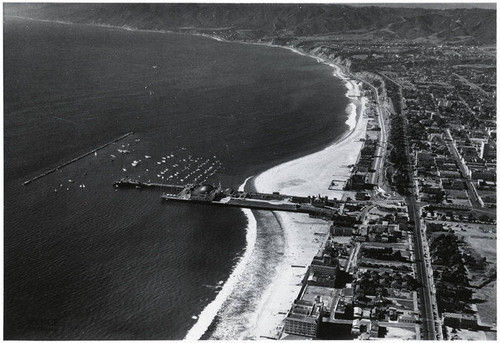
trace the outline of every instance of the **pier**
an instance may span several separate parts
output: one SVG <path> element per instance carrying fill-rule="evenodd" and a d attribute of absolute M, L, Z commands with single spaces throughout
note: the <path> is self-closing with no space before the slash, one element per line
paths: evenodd
<path fill-rule="evenodd" d="M 149 188 L 158 189 L 162 190 L 166 194 L 173 196 L 177 195 L 183 191 L 187 187 L 184 185 L 178 185 L 166 184 L 146 182 L 142 182 L 134 179 L 128 178 L 123 178 L 116 181 L 113 185 L 118 188 L 122 187 L 125 188 Z"/>
<path fill-rule="evenodd" d="M 182 191 L 175 194 L 162 194 L 161 199 L 165 201 L 202 204 L 209 205 L 246 208 L 258 210 L 281 211 L 303 213 L 322 218 L 330 218 L 339 212 L 342 202 L 338 201 L 330 201 L 325 197 L 299 197 L 284 195 L 277 193 L 270 194 L 264 193 L 234 191 L 230 189 L 223 191 L 220 186 L 217 188 L 211 185 L 198 185 L 190 184 L 183 187 Z"/>
<path fill-rule="evenodd" d="M 264 193 L 235 191 L 230 188 L 223 190 L 220 185 L 216 187 L 212 185 L 202 184 L 196 184 L 178 185 L 144 182 L 129 178 L 123 178 L 114 182 L 114 187 L 119 188 L 135 188 L 139 189 L 143 188 L 158 189 L 162 191 L 161 200 L 171 202 L 209 205 L 246 208 L 258 210 L 281 211 L 302 213 L 306 213 L 314 217 L 330 219 L 341 211 L 345 202 L 334 199 L 332 200 L 327 197 L 316 196 L 302 197 L 284 195 L 277 192 L 272 193 Z"/>
<path fill-rule="evenodd" d="M 35 181 L 52 173 L 60 169 L 81 159 L 106 147 L 129 136 L 133 134 L 135 132 L 129 132 L 111 141 L 92 150 L 88 152 L 78 156 L 68 161 L 61 164 L 56 167 L 36 176 L 24 182 L 23 181 L 23 185 L 27 185 L 34 181 Z"/>

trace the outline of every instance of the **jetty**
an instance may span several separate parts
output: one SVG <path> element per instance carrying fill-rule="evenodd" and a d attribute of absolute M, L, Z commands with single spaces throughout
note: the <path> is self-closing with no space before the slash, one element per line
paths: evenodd
<path fill-rule="evenodd" d="M 115 139 L 96 148 L 88 152 L 78 156 L 70 160 L 59 165 L 54 168 L 44 172 L 24 182 L 23 181 L 23 185 L 27 185 L 34 181 L 35 181 L 52 173 L 68 165 L 73 163 L 106 147 L 131 135 L 135 132 L 129 132 Z"/>

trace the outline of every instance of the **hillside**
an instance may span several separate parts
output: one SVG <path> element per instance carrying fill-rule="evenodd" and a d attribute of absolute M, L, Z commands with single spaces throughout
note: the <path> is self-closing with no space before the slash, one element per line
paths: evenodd
<path fill-rule="evenodd" d="M 233 38 L 238 38 L 242 30 L 250 39 L 293 36 L 297 37 L 354 32 L 361 34 L 367 33 L 374 37 L 396 39 L 408 39 L 412 40 L 432 37 L 444 42 L 466 37 L 470 43 L 485 44 L 496 44 L 496 11 L 485 9 L 450 9 L 446 10 L 413 8 L 362 7 L 337 4 L 175 4 L 131 4 L 11 4 L 5 3 L 4 8 L 4 15 L 15 15 L 41 19 L 60 20 L 78 23 L 101 24 L 145 29 L 168 30 L 190 27 L 196 29 L 230 28 L 239 33 Z"/>

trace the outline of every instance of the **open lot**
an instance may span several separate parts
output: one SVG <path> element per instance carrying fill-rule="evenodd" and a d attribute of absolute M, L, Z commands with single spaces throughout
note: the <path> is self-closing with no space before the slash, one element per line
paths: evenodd
<path fill-rule="evenodd" d="M 463 237 L 469 248 L 481 257 L 486 258 L 487 263 L 486 270 L 470 277 L 474 279 L 478 279 L 487 275 L 497 268 L 497 246 L 496 225 L 473 223 L 462 223 L 447 221 L 431 221 L 435 223 L 443 223 L 445 229 L 448 228 L 453 230 L 458 237 Z M 497 286 L 495 280 L 474 291 L 474 298 L 481 301 L 477 303 L 478 315 L 483 323 L 491 325 L 496 324 L 496 319 L 497 310 L 496 303 L 497 295 L 496 297 Z"/>

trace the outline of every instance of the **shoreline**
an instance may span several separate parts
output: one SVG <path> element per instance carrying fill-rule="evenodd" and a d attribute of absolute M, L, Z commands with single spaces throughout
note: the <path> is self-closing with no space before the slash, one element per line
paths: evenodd
<path fill-rule="evenodd" d="M 251 210 L 243 208 L 242 210 L 247 219 L 246 234 L 246 245 L 244 254 L 235 265 L 228 278 L 214 300 L 205 307 L 197 317 L 198 318 L 196 322 L 187 333 L 184 340 L 200 340 L 208 329 L 217 315 L 224 303 L 232 293 L 240 277 L 248 263 L 250 258 L 253 253 L 257 237 L 257 221 Z M 254 177 L 250 175 L 239 188 L 238 191 L 243 191 L 248 181 Z"/>
<path fill-rule="evenodd" d="M 324 58 L 303 52 L 292 47 L 253 42 L 229 41 L 205 34 L 188 33 L 169 31 L 138 29 L 122 26 L 76 23 L 15 16 L 6 16 L 21 19 L 56 23 L 65 25 L 74 24 L 149 33 L 170 33 L 200 36 L 221 42 L 247 44 L 286 49 L 303 56 L 311 58 L 334 69 L 332 75 L 344 82 L 347 89 L 345 95 L 349 100 L 346 110 L 347 114 L 346 123 L 350 128 L 323 150 L 280 164 L 267 170 L 255 177 L 248 177 L 240 187 L 242 190 L 250 179 L 251 187 L 260 192 L 270 192 L 277 191 L 291 195 L 308 195 L 317 194 L 320 189 L 322 195 L 326 195 L 330 181 L 324 172 L 312 180 L 297 179 L 296 174 L 307 179 L 310 175 L 301 175 L 304 171 L 313 170 L 317 172 L 321 169 L 330 169 L 325 164 L 328 160 L 325 156 L 348 145 L 349 153 L 355 150 L 351 146 L 366 127 L 366 121 L 363 117 L 365 99 L 360 96 L 357 81 L 349 78 L 343 71 L 341 67 Z M 308 266 L 323 242 L 322 236 L 315 236 L 314 233 L 324 234 L 328 232 L 329 224 L 322 220 L 309 218 L 301 214 L 272 212 L 283 232 L 285 243 L 284 259 L 276 268 L 276 276 L 264 291 L 258 303 L 257 310 L 252 312 L 252 322 L 248 323 L 253 337 L 267 336 L 271 337 L 276 335 L 275 326 L 279 326 L 301 288 L 301 279 L 308 268 L 298 269 L 290 266 L 295 265 Z M 257 226 L 263 224 L 258 222 L 251 210 L 242 209 L 248 221 L 246 228 L 246 246 L 243 255 L 236 263 L 215 299 L 202 309 L 196 321 L 186 334 L 184 340 L 199 340 L 204 335 L 224 304 L 231 295 L 253 252 L 257 237 Z M 350 170 L 344 166 L 336 166 L 345 168 L 334 179 L 350 176 Z M 338 157 L 337 164 L 347 161 Z M 360 149 L 357 150 L 354 160 L 355 164 Z M 344 192 L 335 190 L 336 195 Z M 276 180 L 283 181 L 278 184 Z"/>
<path fill-rule="evenodd" d="M 314 234 L 325 235 L 329 230 L 329 223 L 319 219 L 308 218 L 301 214 L 294 213 L 272 212 L 284 235 L 285 245 L 285 250 L 283 262 L 276 266 L 277 274 L 262 295 L 256 310 L 252 313 L 246 334 L 255 339 L 274 337 L 278 338 L 281 334 L 284 317 L 283 313 L 287 313 L 301 289 L 302 278 L 307 269 L 297 273 L 292 266 L 302 265 L 308 266 L 323 243 L 322 239 L 317 239 Z M 254 177 L 248 177 L 240 187 L 248 191 L 267 192 L 277 191 L 289 195 L 301 195 L 305 196 L 318 193 L 313 191 L 287 192 L 287 187 L 273 187 L 273 180 L 280 179 L 279 175 L 274 175 L 276 168 L 282 171 L 297 163 L 301 166 L 309 161 L 325 161 L 322 155 L 334 153 L 336 149 L 343 150 L 347 147 L 352 162 L 341 164 L 350 158 L 338 158 L 332 161 L 339 167 L 345 167 L 345 164 L 352 164 L 356 162 L 362 146 L 360 139 L 365 137 L 367 120 L 364 116 L 366 98 L 361 96 L 359 89 L 360 82 L 348 77 L 343 71 L 341 67 L 331 61 L 316 55 L 306 53 L 292 47 L 253 42 L 231 41 L 201 33 L 178 33 L 203 37 L 226 43 L 237 43 L 287 49 L 294 53 L 315 59 L 319 63 L 325 64 L 333 69 L 332 76 L 343 81 L 347 89 L 345 95 L 349 101 L 346 110 L 347 118 L 345 122 L 350 128 L 325 148 L 317 152 L 282 163 L 265 171 Z M 246 226 L 247 236 L 250 230 L 256 230 L 256 226 L 261 225 L 250 210 L 243 210 L 248 220 L 255 223 L 255 227 Z M 316 188 L 328 191 L 328 185 L 331 180 L 326 180 L 323 173 L 320 177 L 324 182 L 315 184 Z M 248 259 L 243 258 L 235 264 L 234 270 L 247 267 Z M 350 168 L 345 168 L 344 173 L 335 177 L 342 178 L 346 181 L 350 176 Z M 255 241 L 248 243 L 245 252 L 245 257 L 247 251 L 255 246 Z M 343 190 L 338 190 L 334 193 L 338 198 L 342 198 Z M 288 181 L 292 184 L 296 183 L 296 179 L 288 177 Z M 351 147 L 354 142 L 358 142 L 358 150 Z M 303 232 L 308 226 L 315 229 L 308 232 Z M 357 151 L 355 155 L 350 154 L 352 150 Z M 217 302 L 217 298 L 206 307 Z M 302 172 L 310 168 L 300 168 Z M 228 280 L 235 274 L 233 270 Z M 232 339 L 242 339 L 240 335 Z M 213 314 L 214 319 L 218 311 Z M 256 184 L 260 181 L 260 187 Z"/>
<path fill-rule="evenodd" d="M 300 292 L 302 278 L 307 269 L 298 270 L 292 267 L 298 265 L 308 266 L 325 240 L 323 235 L 329 231 L 329 223 L 323 220 L 310 218 L 300 214 L 280 212 L 279 217 L 279 224 L 283 229 L 286 242 L 284 261 L 276 268 L 280 272 L 274 279 L 265 291 L 257 310 L 254 336 L 279 337 L 285 315 Z M 367 119 L 363 117 L 364 107 L 364 100 L 360 99 L 358 106 L 358 119 L 355 127 L 325 149 L 298 159 L 283 163 L 260 174 L 252 180 L 256 191 L 263 192 L 279 191 L 284 194 L 305 196 L 319 193 L 323 196 L 342 198 L 344 190 L 328 190 L 328 186 L 332 179 L 347 179 L 350 175 L 350 169 L 343 165 L 348 164 L 355 164 L 363 143 L 358 139 L 365 136 Z M 333 178 L 331 172 L 336 172 Z M 311 170 L 315 171 L 309 174 Z"/>
<path fill-rule="evenodd" d="M 283 232 L 285 244 L 283 261 L 276 266 L 276 276 L 264 291 L 255 311 L 252 311 L 248 325 L 246 335 L 256 339 L 273 337 L 278 338 L 281 334 L 284 318 L 299 293 L 302 286 L 301 282 L 308 266 L 323 243 L 323 239 L 318 239 L 315 234 L 326 235 L 329 230 L 329 223 L 320 219 L 308 218 L 302 214 L 294 213 L 273 212 L 277 223 Z M 343 72 L 341 67 L 328 60 L 312 54 L 308 54 L 291 47 L 249 42 L 227 41 L 220 38 L 204 34 L 189 34 L 213 39 L 220 42 L 247 44 L 287 49 L 297 54 L 315 59 L 318 63 L 322 63 L 334 69 L 332 76 L 344 81 L 347 91 L 345 95 L 349 101 L 346 110 L 347 118 L 345 122 L 350 128 L 323 150 L 289 161 L 282 163 L 263 172 L 255 177 L 247 178 L 240 188 L 244 187 L 246 191 L 269 192 L 279 191 L 284 194 L 305 196 L 315 194 L 317 190 L 321 189 L 324 196 L 331 179 L 326 178 L 323 172 L 318 179 L 325 182 L 315 182 L 313 190 L 303 188 L 295 192 L 292 187 L 281 186 L 274 180 L 288 180 L 283 183 L 297 184 L 297 180 L 289 173 L 282 173 L 293 166 L 300 166 L 299 175 L 306 170 L 317 170 L 321 168 L 307 168 L 308 162 L 325 162 L 324 155 L 335 155 L 335 150 L 345 150 L 337 156 L 345 155 L 346 149 L 352 159 L 339 157 L 332 160 L 337 167 L 344 168 L 344 172 L 340 172 L 336 177 L 346 180 L 350 177 L 350 168 L 346 168 L 344 164 L 355 164 L 363 144 L 359 139 L 365 137 L 367 120 L 364 116 L 366 99 L 360 95 L 359 82 L 350 78 Z M 258 222 L 252 211 L 244 212 L 249 221 L 253 220 L 257 226 L 263 224 Z M 241 259 L 236 265 L 235 270 L 246 263 L 245 259 Z M 338 190 L 333 194 L 342 199 L 343 190 Z M 302 265 L 307 267 L 299 271 L 293 266 Z M 253 249 L 255 242 L 250 242 L 251 247 L 246 249 Z M 247 234 L 253 228 L 246 226 Z M 354 155 L 350 154 L 353 150 L 358 152 Z M 242 339 L 240 335 L 232 339 Z M 357 149 L 351 146 L 357 144 Z"/>
<path fill-rule="evenodd" d="M 350 128 L 324 149 L 280 164 L 265 171 L 245 182 L 247 191 L 270 192 L 278 191 L 284 194 L 306 196 L 318 193 L 325 195 L 342 198 L 344 191 L 340 189 L 333 192 L 327 188 L 331 181 L 323 171 L 318 178 L 293 189 L 297 184 L 297 179 L 293 177 L 292 169 L 298 169 L 298 176 L 302 172 L 309 170 L 329 169 L 334 164 L 337 170 L 336 179 L 348 180 L 351 173 L 345 164 L 355 164 L 359 155 L 363 143 L 360 139 L 365 137 L 368 119 L 364 117 L 366 98 L 361 96 L 359 88 L 360 82 L 351 78 L 343 72 L 342 68 L 331 61 L 321 57 L 303 52 L 292 47 L 252 42 L 230 41 L 204 34 L 190 34 L 213 39 L 220 42 L 257 45 L 275 48 L 284 48 L 302 56 L 309 57 L 334 69 L 332 76 L 343 81 L 347 89 L 345 96 L 350 100 L 346 108 L 347 118 L 345 122 Z M 306 217 L 302 214 L 294 213 L 273 212 L 277 223 L 283 232 L 285 244 L 283 261 L 276 266 L 276 276 L 264 291 L 255 311 L 251 313 L 246 335 L 255 339 L 274 337 L 278 339 L 282 331 L 284 318 L 299 293 L 302 286 L 301 282 L 308 266 L 323 243 L 323 239 L 318 239 L 315 234 L 326 235 L 329 230 L 329 223 L 323 220 Z M 324 155 L 335 155 L 329 166 Z M 300 265 L 307 267 L 300 271 L 293 267 Z M 251 216 L 256 219 L 251 210 L 246 216 Z M 313 168 L 309 168 L 308 164 L 316 164 Z M 288 180 L 280 183 L 275 180 Z M 264 225 L 257 221 L 255 225 Z M 243 262 L 239 261 L 237 267 Z M 352 151 L 357 151 L 353 156 Z"/>

